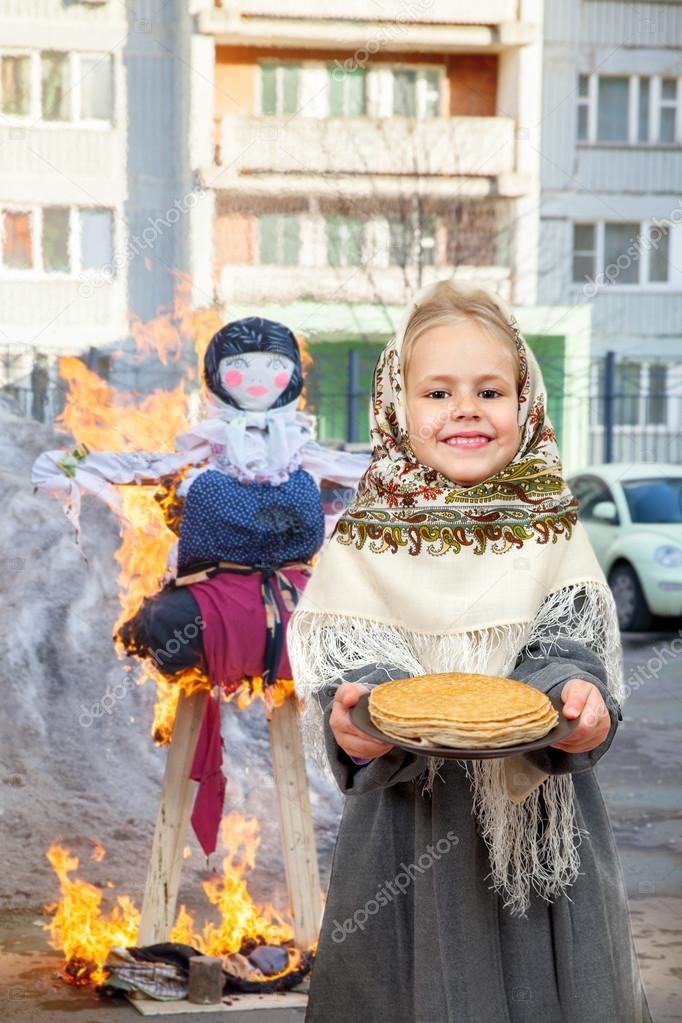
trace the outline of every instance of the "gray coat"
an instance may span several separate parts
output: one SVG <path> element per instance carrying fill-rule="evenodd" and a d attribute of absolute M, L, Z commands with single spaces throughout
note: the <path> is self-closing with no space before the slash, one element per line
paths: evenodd
<path fill-rule="evenodd" d="M 561 656 L 521 658 L 511 675 L 547 693 L 558 692 L 569 678 L 580 677 L 597 685 L 609 708 L 612 728 L 602 744 L 590 752 L 572 754 L 550 748 L 525 755 L 546 773 L 573 773 L 577 824 L 591 833 L 580 844 L 581 873 L 566 895 L 549 904 L 533 893 L 526 918 L 512 917 L 485 879 L 490 870 L 487 849 L 475 826 L 468 778 L 461 763 L 446 760 L 429 796 L 414 779 L 424 770 L 424 758 L 396 747 L 364 766 L 355 765 L 335 741 L 329 722 L 334 692 L 342 681 L 360 681 L 369 687 L 405 674 L 385 663 L 352 670 L 319 694 L 324 716 L 326 748 L 335 779 L 346 797 L 334 852 L 327 903 L 311 983 L 306 1023 L 527 1023 L 652 1023 L 636 960 L 622 871 L 609 818 L 593 767 L 610 746 L 622 715 L 605 687 L 602 663 L 584 645 L 562 641 Z"/>

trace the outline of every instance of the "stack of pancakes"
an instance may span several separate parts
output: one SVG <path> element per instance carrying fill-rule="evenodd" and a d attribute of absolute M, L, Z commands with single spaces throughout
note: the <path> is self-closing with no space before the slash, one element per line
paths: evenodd
<path fill-rule="evenodd" d="M 368 705 L 370 717 L 375 726 L 391 738 L 431 747 L 449 747 L 461 749 L 489 749 L 520 745 L 543 737 L 558 723 L 559 714 L 545 694 L 525 683 L 496 676 L 460 673 L 440 673 L 387 682 L 371 690 Z"/>

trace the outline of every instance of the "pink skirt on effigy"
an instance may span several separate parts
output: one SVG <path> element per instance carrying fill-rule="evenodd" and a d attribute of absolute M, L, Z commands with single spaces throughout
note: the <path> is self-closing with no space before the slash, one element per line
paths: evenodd
<path fill-rule="evenodd" d="M 243 677 L 261 675 L 264 668 L 266 641 L 266 617 L 261 595 L 261 578 L 259 574 L 243 575 L 232 573 L 221 573 L 206 581 L 190 585 L 190 589 L 199 606 L 204 624 L 202 639 L 211 684 L 218 685 L 239 682 Z M 282 569 L 283 574 L 299 591 L 303 590 L 309 577 L 303 571 L 296 569 Z M 284 643 L 277 677 L 287 679 L 292 677 L 288 654 Z M 280 597 L 279 602 L 281 618 L 286 630 L 290 615 Z"/>
<path fill-rule="evenodd" d="M 261 574 L 220 573 L 211 579 L 189 586 L 199 606 L 203 623 L 202 639 L 210 684 L 230 687 L 247 676 L 261 676 L 264 669 L 267 630 L 265 608 L 261 596 Z M 207 856 L 215 850 L 224 801 L 225 781 L 222 771 L 222 740 L 220 732 L 220 712 L 218 702 L 209 698 L 199 735 L 190 776 L 199 782 L 191 820 L 194 830 Z M 290 679 L 292 674 L 286 647 L 286 628 L 291 614 L 278 594 L 277 601 L 285 632 L 277 678 Z M 282 569 L 283 574 L 301 592 L 310 576 L 299 569 Z M 279 585 L 275 582 L 275 590 L 279 595 Z"/>

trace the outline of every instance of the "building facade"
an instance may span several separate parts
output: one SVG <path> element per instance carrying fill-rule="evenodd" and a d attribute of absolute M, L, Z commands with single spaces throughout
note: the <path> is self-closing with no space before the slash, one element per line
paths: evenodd
<path fill-rule="evenodd" d="M 214 69 L 213 110 L 204 110 L 205 145 L 200 170 L 202 184 L 213 192 L 213 249 L 192 272 L 207 287 L 210 278 L 225 306 L 265 301 L 290 303 L 303 299 L 327 306 L 365 304 L 400 305 L 419 284 L 447 275 L 489 283 L 515 302 L 533 304 L 535 297 L 538 191 L 537 122 L 541 64 L 541 4 L 487 0 L 473 12 L 470 4 L 443 0 L 395 0 L 370 15 L 361 0 L 328 0 L 314 10 L 302 2 L 240 0 L 208 5 L 199 16 L 201 67 Z"/>
<path fill-rule="evenodd" d="M 127 13 L 122 5 L 89 2 L 66 7 L 57 0 L 4 0 L 0 5 L 0 210 L 2 241 L 0 260 L 0 340 L 4 384 L 25 379 L 35 368 L 35 354 L 40 353 L 46 366 L 54 352 L 77 352 L 121 336 L 126 331 L 126 275 L 115 270 L 115 257 L 125 249 L 124 206 L 126 199 L 126 97 L 123 54 L 127 33 Z"/>
<path fill-rule="evenodd" d="M 614 435 L 614 458 L 673 461 L 682 459 L 682 218 L 682 5 L 678 2 L 627 3 L 610 0 L 545 0 L 541 167 L 542 199 L 537 295 L 542 303 L 593 304 L 592 326 L 591 461 L 600 461 L 604 448 L 604 426 L 610 404 Z"/>
<path fill-rule="evenodd" d="M 185 0 L 170 0 L 161 19 L 154 0 L 138 0 L 134 6 L 107 0 L 0 0 L 0 384 L 16 397 L 26 412 L 49 419 L 55 412 L 55 357 L 59 354 L 88 355 L 96 368 L 109 363 L 105 352 L 127 339 L 132 318 L 148 318 L 172 300 L 175 272 L 189 270 L 189 196 L 193 189 L 189 150 L 189 54 L 192 21 Z M 124 369 L 123 384 L 133 380 Z"/>

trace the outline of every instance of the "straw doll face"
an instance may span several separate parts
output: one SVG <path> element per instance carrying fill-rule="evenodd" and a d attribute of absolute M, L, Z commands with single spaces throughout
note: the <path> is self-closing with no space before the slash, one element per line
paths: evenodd
<path fill-rule="evenodd" d="M 511 348 L 492 336 L 475 320 L 466 320 L 429 328 L 417 338 L 410 356 L 406 378 L 406 409 L 410 444 L 418 461 L 437 470 L 456 483 L 473 485 L 497 473 L 515 457 L 520 441 L 518 390 L 518 366 Z"/>
<path fill-rule="evenodd" d="M 276 352 L 258 351 L 225 357 L 220 360 L 219 367 L 221 381 L 224 389 L 240 408 L 249 411 L 264 411 L 271 407 L 288 386 L 295 368 L 292 360 L 286 356 Z"/>

